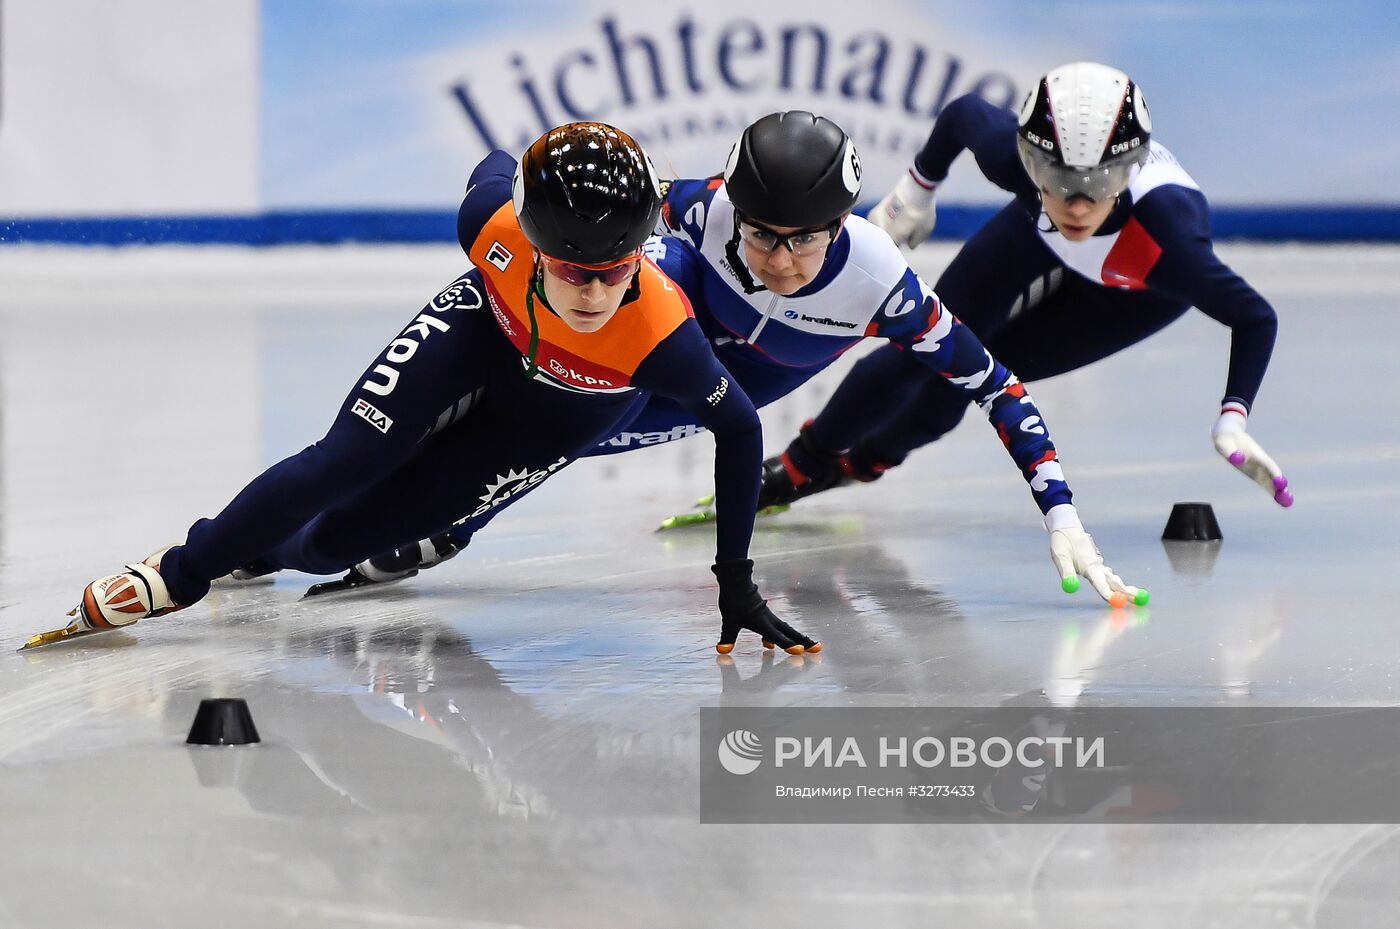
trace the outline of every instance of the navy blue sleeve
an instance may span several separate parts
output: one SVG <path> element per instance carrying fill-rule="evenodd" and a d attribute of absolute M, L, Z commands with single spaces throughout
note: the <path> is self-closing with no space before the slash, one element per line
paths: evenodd
<path fill-rule="evenodd" d="M 703 276 L 704 260 L 695 247 L 686 240 L 677 236 L 651 236 L 644 245 L 645 253 L 682 292 L 693 303 L 703 296 Z"/>
<path fill-rule="evenodd" d="M 464 252 L 469 252 L 484 225 L 499 208 L 512 197 L 512 183 L 517 160 L 503 151 L 494 150 L 479 163 L 470 176 L 464 198 L 459 208 L 457 223 L 458 241 Z"/>
<path fill-rule="evenodd" d="M 632 383 L 677 402 L 695 417 L 695 421 L 713 434 L 716 442 L 715 473 L 717 532 L 717 562 L 747 558 L 759 492 L 762 466 L 762 436 L 760 420 L 753 404 L 732 375 L 718 361 L 694 318 L 688 319 L 656 347 L 637 369 Z"/>
<path fill-rule="evenodd" d="M 1012 111 L 994 106 L 977 94 L 967 94 L 950 102 L 938 116 L 928 139 L 914 162 L 916 170 L 927 180 L 939 182 L 945 179 L 954 160 L 963 150 L 970 150 L 985 177 L 998 186 L 1020 197 L 1036 196 L 1037 192 L 1021 164 L 1015 143 L 1017 119 Z"/>
<path fill-rule="evenodd" d="M 664 182 L 663 203 L 659 231 L 683 236 L 699 248 L 702 242 L 710 203 L 721 184 L 720 179 L 680 179 Z"/>
<path fill-rule="evenodd" d="M 482 348 L 461 314 L 484 306 L 484 291 L 478 271 L 471 270 L 441 292 L 418 313 L 355 382 L 324 438 L 268 469 L 248 485 L 213 520 L 202 520 L 191 529 L 182 559 L 182 573 L 205 580 L 218 577 L 274 548 L 324 509 L 384 477 L 405 460 L 435 427 L 450 420 L 458 402 L 473 391 L 484 365 L 473 363 L 473 354 Z"/>
<path fill-rule="evenodd" d="M 1175 184 L 1154 188 L 1135 206 L 1134 217 L 1163 251 L 1145 282 L 1153 290 L 1165 292 L 1184 300 L 1232 330 L 1230 360 L 1223 402 L 1239 402 L 1248 410 L 1253 405 L 1271 357 L 1277 331 L 1277 314 L 1263 297 L 1215 255 L 1210 235 L 1208 203 L 1201 192 Z"/>

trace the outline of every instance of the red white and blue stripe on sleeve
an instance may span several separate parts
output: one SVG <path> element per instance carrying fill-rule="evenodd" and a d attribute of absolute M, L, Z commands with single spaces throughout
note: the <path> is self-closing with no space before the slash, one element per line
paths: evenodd
<path fill-rule="evenodd" d="M 1072 503 L 1072 493 L 1066 481 L 1048 427 L 1028 391 L 1014 374 L 990 355 L 977 336 L 940 302 L 933 292 L 911 269 L 883 306 L 901 309 L 918 293 L 918 309 L 888 317 L 883 309 L 874 322 L 875 331 L 908 351 L 958 389 L 970 395 L 988 419 L 1028 484 L 1042 514 L 1055 505 Z"/>

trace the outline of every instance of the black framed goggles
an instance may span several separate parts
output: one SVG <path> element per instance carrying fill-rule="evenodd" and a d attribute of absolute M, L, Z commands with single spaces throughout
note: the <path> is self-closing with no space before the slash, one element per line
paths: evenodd
<path fill-rule="evenodd" d="M 771 253 L 784 245 L 794 257 L 803 257 L 825 251 L 835 239 L 840 226 L 840 217 L 821 227 L 809 229 L 802 229 L 786 234 L 781 234 L 767 227 L 739 216 L 737 223 L 739 235 L 747 244 L 763 253 Z"/>

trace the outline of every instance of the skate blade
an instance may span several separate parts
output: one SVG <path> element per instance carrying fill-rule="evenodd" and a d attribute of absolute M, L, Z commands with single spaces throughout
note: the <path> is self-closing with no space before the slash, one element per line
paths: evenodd
<path fill-rule="evenodd" d="M 762 508 L 757 511 L 757 515 L 763 516 L 774 515 L 785 512 L 790 509 L 790 504 L 775 504 L 770 506 Z M 698 499 L 692 506 L 695 509 L 701 509 L 709 512 L 715 502 L 715 498 L 714 494 L 709 494 Z"/>
<path fill-rule="evenodd" d="M 349 591 L 369 586 L 369 582 L 357 579 L 345 578 L 333 581 L 323 582 L 311 585 L 304 594 L 302 599 Z"/>
<path fill-rule="evenodd" d="M 302 599 L 317 597 L 332 594 L 352 591 L 370 587 L 383 587 L 416 576 L 419 572 L 415 570 L 403 576 L 385 581 L 373 581 L 356 571 L 349 572 L 344 578 L 332 581 L 317 583 L 308 588 Z"/>
<path fill-rule="evenodd" d="M 276 583 L 277 578 L 275 573 L 267 574 L 245 579 L 235 578 L 231 575 L 225 575 L 212 581 L 210 586 L 221 588 L 240 588 L 254 586 L 270 586 Z"/>
<path fill-rule="evenodd" d="M 32 636 L 17 651 L 23 651 L 42 647 L 94 634 L 101 631 L 110 631 L 108 630 L 96 630 L 85 628 L 79 622 L 75 621 L 61 629 L 39 633 Z"/>
<path fill-rule="evenodd" d="M 662 520 L 656 531 L 663 531 L 688 526 L 699 525 L 715 521 L 715 513 L 711 510 L 698 513 L 688 513 L 671 516 Z"/>
<path fill-rule="evenodd" d="M 662 531 L 689 526 L 700 525 L 714 522 L 717 518 L 714 510 L 705 510 L 705 512 L 681 514 L 668 517 L 662 520 L 656 531 Z M 787 512 L 790 508 L 790 504 L 776 504 L 757 510 L 757 517 L 767 517 L 774 516 Z"/>

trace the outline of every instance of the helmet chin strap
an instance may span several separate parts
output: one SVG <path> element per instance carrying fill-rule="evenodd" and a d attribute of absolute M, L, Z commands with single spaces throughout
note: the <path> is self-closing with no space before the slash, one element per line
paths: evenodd
<path fill-rule="evenodd" d="M 541 337 L 535 303 L 537 297 L 551 314 L 558 316 L 557 311 L 549 304 L 544 285 L 545 270 L 540 259 L 540 252 L 536 249 L 532 277 L 526 293 L 526 305 L 530 328 L 530 342 L 525 357 L 527 377 L 533 379 L 539 370 L 538 361 L 539 346 Z M 635 299 L 640 295 L 641 267 L 630 278 L 628 288 L 621 301 L 622 306 Z"/>
<path fill-rule="evenodd" d="M 742 261 L 739 251 L 740 236 L 738 212 L 736 208 L 733 212 L 733 233 L 725 248 L 725 254 L 734 273 L 747 296 L 768 289 L 760 284 L 756 284 L 746 264 Z"/>
<path fill-rule="evenodd" d="M 544 271 L 539 259 L 539 253 L 536 251 L 534 271 L 526 295 L 526 304 L 530 327 L 530 340 L 526 360 L 526 377 L 533 380 L 538 370 L 538 354 L 540 335 L 535 308 L 535 295 L 537 291 L 541 300 L 548 306 L 544 291 L 543 282 Z"/>

